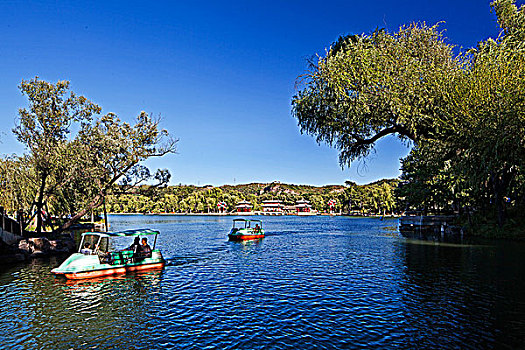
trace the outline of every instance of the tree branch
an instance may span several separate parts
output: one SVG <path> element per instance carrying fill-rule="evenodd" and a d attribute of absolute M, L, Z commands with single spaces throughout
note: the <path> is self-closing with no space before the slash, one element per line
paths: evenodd
<path fill-rule="evenodd" d="M 409 132 L 405 128 L 398 124 L 386 128 L 380 131 L 371 137 L 367 139 L 362 138 L 355 136 L 354 137 L 356 141 L 353 146 L 356 147 L 368 145 L 372 144 L 381 138 L 387 135 L 397 133 L 403 136 L 405 136 L 414 141 L 416 136 Z"/>

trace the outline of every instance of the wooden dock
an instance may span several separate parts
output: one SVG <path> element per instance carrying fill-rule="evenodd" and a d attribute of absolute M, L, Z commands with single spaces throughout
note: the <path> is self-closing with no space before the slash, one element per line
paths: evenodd
<path fill-rule="evenodd" d="M 442 239 L 449 238 L 458 234 L 462 234 L 462 230 L 454 225 L 455 216 L 451 215 L 405 215 L 399 218 L 399 231 L 403 236 L 411 238 L 440 238 Z"/>
<path fill-rule="evenodd" d="M 5 213 L 4 207 L 0 207 L 0 237 L 5 243 L 10 245 L 15 244 L 20 240 L 24 238 L 25 231 L 23 221 L 23 214 L 21 211 L 17 212 L 18 221 L 12 218 Z"/>

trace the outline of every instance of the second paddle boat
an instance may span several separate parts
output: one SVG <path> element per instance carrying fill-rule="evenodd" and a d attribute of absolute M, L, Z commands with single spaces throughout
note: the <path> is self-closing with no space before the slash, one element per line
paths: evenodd
<path fill-rule="evenodd" d="M 259 239 L 264 237 L 265 233 L 263 229 L 261 220 L 251 219 L 233 219 L 233 226 L 228 236 L 230 240 L 244 240 Z"/>

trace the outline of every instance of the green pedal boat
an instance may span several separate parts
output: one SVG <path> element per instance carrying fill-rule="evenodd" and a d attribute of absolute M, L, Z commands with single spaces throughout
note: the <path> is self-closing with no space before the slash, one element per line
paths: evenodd
<path fill-rule="evenodd" d="M 141 271 L 153 269 L 163 269 L 165 262 L 160 251 L 155 248 L 157 237 L 160 232 L 148 229 L 138 229 L 115 232 L 91 232 L 83 233 L 79 251 L 78 253 L 74 253 L 59 266 L 51 271 L 54 275 L 62 275 L 69 279 L 79 279 L 92 278 L 112 275 L 123 274 L 132 271 Z M 136 241 L 130 247 L 119 250 L 113 249 L 116 240 L 121 237 L 132 237 Z M 147 236 L 154 236 L 153 248 L 150 248 L 147 242 Z M 144 245 L 140 244 L 141 237 L 146 244 Z"/>

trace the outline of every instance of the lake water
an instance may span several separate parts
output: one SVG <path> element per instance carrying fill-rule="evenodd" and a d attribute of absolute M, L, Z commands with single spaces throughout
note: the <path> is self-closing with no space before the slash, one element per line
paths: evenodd
<path fill-rule="evenodd" d="M 233 217 L 112 215 L 110 219 L 113 230 L 148 227 L 162 231 L 157 242 L 169 264 L 161 271 L 74 282 L 52 276 L 50 270 L 61 263 L 60 259 L 36 260 L 32 263 L 0 268 L 0 348 L 15 349 L 337 349 L 370 348 L 443 349 L 525 348 L 525 247 L 522 243 L 502 242 L 447 244 L 410 240 L 399 237 L 396 220 L 338 217 L 262 217 L 267 235 L 264 239 L 247 243 L 229 242 L 227 236 Z"/>

